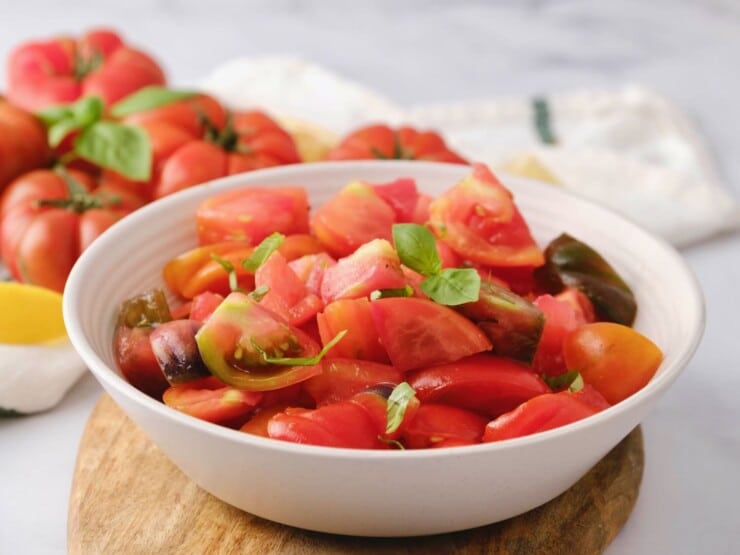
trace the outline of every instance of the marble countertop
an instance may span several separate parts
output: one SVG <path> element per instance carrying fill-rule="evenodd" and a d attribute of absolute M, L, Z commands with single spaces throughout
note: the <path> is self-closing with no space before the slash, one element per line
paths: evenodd
<path fill-rule="evenodd" d="M 731 0 L 590 2 L 586 0 L 531 0 L 508 4 L 479 1 L 366 1 L 361 4 L 338 1 L 308 2 L 283 0 L 198 2 L 194 0 L 131 0 L 125 2 L 28 0 L 0 3 L 0 57 L 21 40 L 103 24 L 117 26 L 132 43 L 143 45 L 163 62 L 174 84 L 195 83 L 219 63 L 240 55 L 298 54 L 365 84 L 402 104 L 499 96 L 527 96 L 585 87 L 617 87 L 629 82 L 644 83 L 671 98 L 695 120 L 709 142 L 728 187 L 740 198 L 740 166 L 738 130 L 740 122 L 740 74 L 736 68 L 740 49 L 740 6 Z M 740 234 L 719 238 L 682 250 L 705 292 L 708 318 L 704 340 L 686 371 L 644 422 L 646 468 L 641 493 L 632 517 L 608 550 L 607 554 L 730 554 L 740 542 L 736 501 L 740 496 L 740 371 L 736 353 L 737 317 L 740 302 Z M 47 413 L 19 419 L 0 420 L 0 553 L 55 554 L 65 552 L 67 503 L 78 444 L 85 423 L 102 390 L 90 375 L 84 377 L 57 408 Z"/>

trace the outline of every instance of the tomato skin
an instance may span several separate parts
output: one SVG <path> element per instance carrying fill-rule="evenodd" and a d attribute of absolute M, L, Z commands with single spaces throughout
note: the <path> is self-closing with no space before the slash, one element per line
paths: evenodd
<path fill-rule="evenodd" d="M 608 322 L 597 322 L 582 326 L 566 335 L 563 344 L 563 355 L 567 366 L 578 370 L 583 377 L 584 381 L 598 390 L 609 403 L 615 404 L 625 399 L 641 389 L 651 380 L 659 367 L 663 358 L 661 350 L 649 339 L 632 328 L 619 324 Z"/>
<path fill-rule="evenodd" d="M 202 132 L 194 136 L 192 141 L 186 143 L 174 152 L 164 163 L 160 175 L 155 184 L 154 195 L 159 198 L 190 187 L 218 178 L 257 169 L 287 164 L 299 163 L 300 159 L 292 137 L 267 115 L 256 111 L 229 114 L 225 119 L 224 124 L 220 127 L 213 122 L 205 138 Z M 167 112 L 165 121 L 187 119 L 179 114 L 173 115 Z M 148 121 L 159 121 L 155 115 Z M 218 137 L 212 135 L 211 131 L 218 133 Z"/>
<path fill-rule="evenodd" d="M 49 162 L 51 153 L 47 144 L 46 133 L 43 125 L 31 114 L 20 108 L 15 106 L 0 98 L 0 193 L 15 178 L 34 169 L 42 167 Z"/>
<path fill-rule="evenodd" d="M 139 125 L 149 130 L 151 126 L 165 126 L 176 129 L 191 139 L 201 139 L 206 131 L 205 124 L 206 120 L 217 129 L 222 129 L 226 122 L 227 114 L 225 109 L 216 99 L 204 94 L 200 94 L 195 96 L 152 109 L 134 113 L 125 117 L 123 121 L 128 124 Z"/>
<path fill-rule="evenodd" d="M 236 389 L 225 385 L 216 378 L 212 376 L 184 384 L 170 387 L 164 392 L 162 399 L 165 404 L 179 411 L 209 422 L 222 424 L 231 423 L 247 417 L 259 403 L 262 397 L 261 393 Z"/>
<path fill-rule="evenodd" d="M 402 371 L 451 362 L 476 353 L 490 350 L 492 346 L 485 334 L 473 323 L 450 308 L 424 299 L 411 298 L 387 298 L 374 301 L 370 304 L 371 312 L 376 329 L 394 367 Z"/>
<path fill-rule="evenodd" d="M 564 340 L 567 334 L 585 323 L 571 304 L 557 299 L 549 295 L 541 295 L 534 300 L 533 304 L 545 314 L 545 322 L 533 362 L 533 366 L 538 372 L 553 376 L 559 375 L 567 371 L 568 367 L 563 355 Z M 581 370 L 572 365 L 570 368 Z"/>
<path fill-rule="evenodd" d="M 376 184 L 372 186 L 376 193 L 394 210 L 396 222 L 413 222 L 415 212 L 419 197 L 419 193 L 414 180 L 409 178 L 400 178 L 386 184 Z"/>
<path fill-rule="evenodd" d="M 346 401 L 369 387 L 383 383 L 388 383 L 396 385 L 403 381 L 403 374 L 398 370 L 388 365 L 367 361 L 351 359 L 334 358 L 321 361 L 322 373 L 304 382 L 304 388 L 315 402 L 317 406 L 321 406 L 341 401 Z"/>
<path fill-rule="evenodd" d="M 270 438 L 304 444 L 363 449 L 381 449 L 387 446 L 378 439 L 379 431 L 375 421 L 363 406 L 350 400 L 327 405 L 314 410 L 289 408 L 284 412 L 277 414 L 270 419 L 268 425 L 268 433 Z"/>
<path fill-rule="evenodd" d="M 399 258 L 391 244 L 384 239 L 374 239 L 360 246 L 353 254 L 338 260 L 336 265 L 326 269 L 322 281 L 321 296 L 325 303 L 344 298 L 358 298 L 367 297 L 375 290 L 403 288 L 406 283 L 406 278 L 402 270 Z"/>
<path fill-rule="evenodd" d="M 370 309 L 370 302 L 367 298 L 342 299 L 331 302 L 325 306 L 323 312 L 317 314 L 317 320 L 319 333 L 324 346 L 343 330 L 347 330 L 342 340 L 333 347 L 327 354 L 327 358 L 345 358 L 367 360 L 385 364 L 390 362 L 388 355 L 382 345 L 374 324 Z"/>
<path fill-rule="evenodd" d="M 527 225 L 513 201 L 511 194 L 483 164 L 474 164 L 472 173 L 429 205 L 429 219 L 439 238 L 465 259 L 479 264 L 491 266 L 540 266 L 544 264 L 544 255 L 534 241 Z"/>
<path fill-rule="evenodd" d="M 382 199 L 371 185 L 358 181 L 347 185 L 314 212 L 311 222 L 311 229 L 323 247 L 335 258 L 347 257 L 367 242 L 376 239 L 392 240 L 392 226 L 396 219 L 394 210 Z M 346 217 L 349 213 L 353 217 Z"/>
<path fill-rule="evenodd" d="M 483 438 L 483 442 L 489 442 L 520 437 L 552 429 L 572 423 L 597 413 L 599 410 L 593 406 L 583 402 L 574 394 L 567 391 L 557 393 L 550 393 L 538 396 L 522 404 L 512 411 L 502 415 L 487 424 Z"/>
<path fill-rule="evenodd" d="M 288 402 L 281 402 L 258 408 L 252 416 L 241 426 L 240 431 L 263 437 L 269 438 L 268 428 L 269 422 L 276 414 L 284 412 L 286 409 L 296 406 Z"/>
<path fill-rule="evenodd" d="M 148 327 L 141 327 L 131 328 L 124 326 L 117 326 L 114 337 L 114 348 L 119 369 L 129 383 L 146 394 L 156 399 L 161 399 L 162 395 L 169 386 L 161 370 L 151 347 L 150 338 L 153 329 Z"/>
<path fill-rule="evenodd" d="M 214 196 L 201 203 L 196 212 L 196 218 L 199 241 L 202 245 L 223 241 L 234 240 L 243 241 L 256 245 L 273 232 L 277 232 L 287 235 L 308 233 L 308 198 L 305 189 L 301 187 L 277 187 L 271 188 L 250 187 L 230 191 Z"/>
<path fill-rule="evenodd" d="M 445 442 L 446 446 L 451 446 L 458 443 L 469 444 L 480 443 L 487 423 L 487 419 L 473 412 L 453 406 L 431 403 L 422 403 L 408 424 L 401 436 L 403 445 L 411 449 L 420 449 L 434 447 Z"/>
<path fill-rule="evenodd" d="M 231 292 L 197 332 L 196 337 L 197 346 L 204 363 L 211 373 L 227 384 L 240 389 L 255 391 L 272 391 L 307 380 L 321 372 L 321 365 L 278 365 L 265 362 L 257 346 L 272 357 L 312 357 L 320 351 L 319 345 L 298 328 L 293 326 L 246 295 L 238 292 Z"/>
<path fill-rule="evenodd" d="M 189 317 L 193 320 L 200 322 L 205 322 L 225 298 L 221 295 L 207 291 L 194 296 L 189 311 Z"/>
<path fill-rule="evenodd" d="M 455 406 L 493 417 L 498 416 L 513 409 L 532 398 L 550 392 L 549 388 L 537 374 L 527 367 L 510 359 L 484 354 L 478 354 L 450 363 L 421 369 L 409 373 L 407 380 L 422 403 L 431 402 Z"/>
<path fill-rule="evenodd" d="M 327 154 L 326 160 L 414 159 L 465 164 L 465 160 L 457 154 L 449 149 L 438 134 L 430 131 L 419 131 L 411 127 L 404 127 L 393 129 L 385 125 L 371 125 L 356 130 L 343 138 L 338 146 Z"/>
<path fill-rule="evenodd" d="M 53 170 L 35 170 L 14 180 L 4 192 L 0 206 L 0 238 L 2 242 L 2 259 L 15 280 L 42 286 L 62 292 L 68 274 L 76 260 L 89 244 L 111 225 L 131 211 L 132 203 L 79 211 L 62 207 L 42 205 L 41 201 L 69 199 L 70 195 L 65 179 Z M 112 191 L 95 190 L 95 181 L 90 175 L 74 170 L 67 170 L 70 177 L 105 203 L 106 195 Z"/>
<path fill-rule="evenodd" d="M 46 41 L 33 41 L 22 44 L 10 53 L 7 64 L 8 99 L 29 111 L 37 111 L 52 105 L 68 103 L 76 100 L 82 96 L 96 95 L 101 97 L 107 106 L 145 86 L 165 84 L 165 76 L 158 64 L 144 53 L 126 46 L 117 34 L 110 30 L 95 30 L 76 40 L 62 37 Z M 80 78 L 75 76 L 75 67 L 90 60 L 95 53 L 102 58 L 101 64 Z"/>

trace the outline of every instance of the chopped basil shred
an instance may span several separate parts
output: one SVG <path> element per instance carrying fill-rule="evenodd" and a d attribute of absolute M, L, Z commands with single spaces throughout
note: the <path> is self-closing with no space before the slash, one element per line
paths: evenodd
<path fill-rule="evenodd" d="M 312 366 L 318 364 L 331 348 L 335 346 L 346 334 L 348 330 L 342 330 L 330 341 L 324 346 L 318 354 L 312 357 L 274 357 L 270 355 L 252 338 L 249 339 L 253 347 L 261 354 L 262 358 L 266 363 L 271 364 L 287 366 Z"/>
<path fill-rule="evenodd" d="M 274 232 L 263 240 L 255 249 L 252 255 L 242 261 L 242 267 L 254 273 L 270 256 L 270 255 L 282 245 L 285 239 L 284 235 L 278 232 Z"/>
<path fill-rule="evenodd" d="M 211 253 L 211 258 L 215 261 L 227 272 L 228 276 L 228 280 L 229 286 L 231 291 L 242 292 L 245 291 L 238 286 L 238 280 L 235 268 L 232 262 L 220 256 L 215 253 Z"/>
<path fill-rule="evenodd" d="M 406 286 L 402 288 L 392 289 L 383 289 L 375 290 L 370 293 L 370 300 L 372 301 L 377 300 L 382 298 L 401 297 L 409 297 L 413 296 L 414 290 L 410 285 L 406 285 Z"/>
<path fill-rule="evenodd" d="M 397 431 L 403 420 L 408 406 L 411 400 L 415 398 L 416 394 L 413 388 L 406 382 L 402 382 L 394 388 L 387 400 L 387 408 L 386 413 L 387 419 L 387 423 L 385 432 L 389 434 Z"/>
<path fill-rule="evenodd" d="M 249 293 L 249 297 L 251 297 L 255 302 L 259 302 L 266 296 L 270 289 L 268 285 L 261 285 Z"/>

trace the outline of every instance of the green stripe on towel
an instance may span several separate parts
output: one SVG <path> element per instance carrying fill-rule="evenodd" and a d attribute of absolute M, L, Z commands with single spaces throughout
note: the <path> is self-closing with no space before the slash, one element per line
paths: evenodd
<path fill-rule="evenodd" d="M 535 97 L 532 101 L 534 112 L 534 124 L 540 139 L 544 144 L 556 144 L 557 142 L 556 138 L 552 130 L 550 112 L 548 103 L 546 99 L 541 97 Z"/>

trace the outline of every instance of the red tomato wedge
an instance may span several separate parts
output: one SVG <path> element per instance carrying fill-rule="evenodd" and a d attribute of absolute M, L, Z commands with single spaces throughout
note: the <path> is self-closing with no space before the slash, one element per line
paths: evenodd
<path fill-rule="evenodd" d="M 345 401 L 324 406 L 314 410 L 289 408 L 285 412 L 277 414 L 271 418 L 268 424 L 268 433 L 271 438 L 304 444 L 351 448 L 378 449 L 387 446 L 378 439 L 379 432 L 376 423 L 364 407 L 351 401 Z"/>
<path fill-rule="evenodd" d="M 165 404 L 182 412 L 213 423 L 225 423 L 248 415 L 262 399 L 262 393 L 241 390 L 230 387 L 214 377 L 209 377 L 201 380 L 193 381 L 186 384 L 171 387 L 164 392 L 163 399 Z"/>
<path fill-rule="evenodd" d="M 480 443 L 487 423 L 487 419 L 468 410 L 446 405 L 429 403 L 429 404 L 422 403 L 409 422 L 405 427 L 402 437 L 403 444 L 408 448 L 413 449 L 430 448 L 450 442 L 469 444 Z"/>
<path fill-rule="evenodd" d="M 495 417 L 513 409 L 522 403 L 536 396 L 551 392 L 549 388 L 537 374 L 527 367 L 512 360 L 487 354 L 479 354 L 450 363 L 417 370 L 408 375 L 407 380 L 414 390 L 422 403 L 432 402 L 455 406 Z"/>
<path fill-rule="evenodd" d="M 278 314 L 292 325 L 299 326 L 311 319 L 323 308 L 323 303 L 317 295 L 308 292 L 304 284 L 291 268 L 283 255 L 276 251 L 258 268 L 255 274 L 255 288 L 266 287 L 268 291 L 261 301 L 261 305 Z"/>
<path fill-rule="evenodd" d="M 540 266 L 544 264 L 544 255 L 533 239 L 526 223 L 513 201 L 512 195 L 496 178 L 485 165 L 475 164 L 472 173 L 429 205 L 429 220 L 440 238 L 462 257 L 475 263 L 493 266 Z"/>
<path fill-rule="evenodd" d="M 222 295 L 208 291 L 207 291 L 194 297 L 190 307 L 189 317 L 193 320 L 203 322 L 212 314 L 224 299 Z"/>
<path fill-rule="evenodd" d="M 470 355 L 489 350 L 493 347 L 485 334 L 472 322 L 448 307 L 440 305 L 428 300 L 416 298 L 385 298 L 372 302 L 370 306 L 371 312 L 376 329 L 394 367 L 402 371 L 455 361 Z"/>
<path fill-rule="evenodd" d="M 366 297 L 357 299 L 342 299 L 329 303 L 317 317 L 319 333 L 324 346 L 343 330 L 347 330 L 346 335 L 326 354 L 327 358 L 343 358 L 358 359 L 386 363 L 390 362 L 388 355 L 381 343 L 370 310 L 370 303 Z"/>
<path fill-rule="evenodd" d="M 364 244 L 352 254 L 339 260 L 336 265 L 326 269 L 322 280 L 321 297 L 326 303 L 343 298 L 355 298 L 368 297 L 373 290 L 404 288 L 406 282 L 406 278 L 402 270 L 399 258 L 391 244 L 384 239 L 376 239 Z"/>
<path fill-rule="evenodd" d="M 545 322 L 540 341 L 533 362 L 533 366 L 536 371 L 552 376 L 560 375 L 567 370 L 563 354 L 563 343 L 567 334 L 585 323 L 580 319 L 578 314 L 571 304 L 557 299 L 549 295 L 541 295 L 535 299 L 533 304 L 545 314 Z"/>
<path fill-rule="evenodd" d="M 346 400 L 372 386 L 383 383 L 398 384 L 403 380 L 402 372 L 388 365 L 367 361 L 347 359 L 326 359 L 321 362 L 322 373 L 304 382 L 304 387 L 306 391 L 314 400 L 318 406 Z"/>
<path fill-rule="evenodd" d="M 224 241 L 245 241 L 255 246 L 273 232 L 279 232 L 285 235 L 305 233 L 309 232 L 308 215 L 308 200 L 306 190 L 301 187 L 274 187 L 268 188 L 250 187 L 226 192 L 210 198 L 201 203 L 196 212 L 197 230 L 200 243 L 204 245 Z"/>
<path fill-rule="evenodd" d="M 483 442 L 489 442 L 520 437 L 552 429 L 572 423 L 597 413 L 599 410 L 592 405 L 582 402 L 575 394 L 566 391 L 558 393 L 550 393 L 536 397 L 522 404 L 512 411 L 500 416 L 487 424 L 483 438 Z"/>
<path fill-rule="evenodd" d="M 375 191 L 394 211 L 397 222 L 413 222 L 416 208 L 419 198 L 419 193 L 414 180 L 410 178 L 400 178 L 386 184 L 377 184 L 372 186 Z"/>
<path fill-rule="evenodd" d="M 378 194 L 371 185 L 358 181 L 349 184 L 322 206 L 315 211 L 311 224 L 313 232 L 324 248 L 333 256 L 339 258 L 349 255 L 362 245 L 374 239 L 381 238 L 391 241 L 392 235 L 392 226 L 395 221 L 395 212 Z"/>

